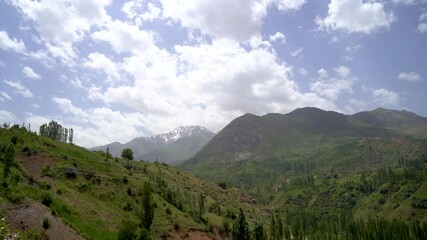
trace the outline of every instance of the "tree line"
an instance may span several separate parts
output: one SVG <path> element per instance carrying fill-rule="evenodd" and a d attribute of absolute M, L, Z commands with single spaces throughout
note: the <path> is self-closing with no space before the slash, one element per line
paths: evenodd
<path fill-rule="evenodd" d="M 39 131 L 39 135 L 42 136 L 50 138 L 54 140 L 60 141 L 66 143 L 67 142 L 71 144 L 73 143 L 74 132 L 73 128 L 65 128 L 60 124 L 53 120 L 48 123 L 45 123 L 40 126 Z"/>

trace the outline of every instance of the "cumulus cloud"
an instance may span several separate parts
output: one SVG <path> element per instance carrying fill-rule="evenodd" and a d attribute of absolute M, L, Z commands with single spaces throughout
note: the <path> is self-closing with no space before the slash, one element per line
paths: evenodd
<path fill-rule="evenodd" d="M 41 76 L 39 74 L 35 73 L 31 67 L 25 66 L 22 71 L 22 73 L 23 73 L 25 77 L 35 80 L 37 80 L 41 79 Z"/>
<path fill-rule="evenodd" d="M 379 29 L 384 28 L 388 29 L 390 26 L 396 19 L 393 12 L 386 12 L 384 9 L 384 4 L 379 2 L 364 2 L 361 0 L 331 0 L 328 11 L 328 14 L 324 19 L 317 15 L 316 22 L 321 30 L 343 30 L 352 33 L 359 33 L 370 34 Z"/>
<path fill-rule="evenodd" d="M 109 108 L 105 107 L 89 109 L 84 109 L 77 107 L 68 98 L 53 97 L 52 101 L 62 112 L 66 114 L 63 118 L 60 118 L 60 123 L 68 127 L 73 127 L 75 134 L 74 138 L 75 142 L 87 147 L 92 147 L 106 144 L 114 141 L 127 142 L 133 138 L 143 136 L 144 134 L 141 130 L 145 125 L 145 117 L 140 113 L 123 113 L 119 111 L 115 111 Z M 41 124 L 50 118 L 46 116 L 38 116 L 32 114 L 25 120 L 37 124 Z"/>
<path fill-rule="evenodd" d="M 17 118 L 13 113 L 6 110 L 1 110 L 0 108 L 0 124 L 7 123 L 13 123 L 17 122 Z"/>
<path fill-rule="evenodd" d="M 94 40 L 103 41 L 110 43 L 113 48 L 115 52 L 119 53 L 126 52 L 136 52 L 145 51 L 156 48 L 154 41 L 154 33 L 148 31 L 140 30 L 137 25 L 131 25 L 125 22 L 119 20 L 115 20 L 106 24 L 104 29 L 95 32 L 91 35 Z"/>
<path fill-rule="evenodd" d="M 91 89 L 90 94 L 93 99 L 98 99 L 110 104 L 122 104 L 143 114 L 145 126 L 154 132 L 163 132 L 180 125 L 188 125 L 201 124 L 215 131 L 220 129 L 232 119 L 247 112 L 258 114 L 265 114 L 269 112 L 287 112 L 295 108 L 309 105 L 329 109 L 337 109 L 333 102 L 314 93 L 305 93 L 299 90 L 298 86 L 291 78 L 291 68 L 279 60 L 274 52 L 266 48 L 247 49 L 236 41 L 228 39 L 218 39 L 209 44 L 205 43 L 193 46 L 183 45 L 175 45 L 175 55 L 159 50 L 156 55 L 149 63 L 145 60 L 146 56 L 142 53 L 135 53 L 130 57 L 124 59 L 122 69 L 135 79 L 131 84 L 110 87 L 104 91 L 95 87 Z"/>
<path fill-rule="evenodd" d="M 286 42 L 286 38 L 284 34 L 280 32 L 276 32 L 274 35 L 270 35 L 269 38 L 270 42 L 274 42 L 278 41 L 282 44 L 285 44 Z"/>
<path fill-rule="evenodd" d="M 32 98 L 33 96 L 32 92 L 24 86 L 18 81 L 17 82 L 9 81 L 5 79 L 4 82 L 11 87 L 15 89 L 15 92 L 21 95 L 22 97 L 27 98 Z"/>
<path fill-rule="evenodd" d="M 108 77 L 107 81 L 109 82 L 113 82 L 114 80 L 119 78 L 119 72 L 118 74 L 117 64 L 103 54 L 98 52 L 93 52 L 95 53 L 90 53 L 88 56 L 88 61 L 84 62 L 83 66 L 94 70 L 100 70 L 104 72 Z M 76 86 L 81 86 L 81 82 L 76 84 L 78 85 Z"/>
<path fill-rule="evenodd" d="M 80 42 L 93 25 L 101 25 L 110 18 L 106 13 L 104 7 L 110 4 L 112 0 L 78 0 L 74 1 L 60 0 L 31 1 L 23 0 L 12 0 L 8 1 L 21 12 L 27 20 L 34 22 L 40 38 L 46 45 L 51 54 L 55 57 L 64 58 L 65 63 L 70 64 L 70 60 L 77 57 L 75 50 L 72 46 L 74 42 Z"/>
<path fill-rule="evenodd" d="M 421 33 L 427 32 L 427 23 L 421 23 L 417 26 L 417 30 Z"/>
<path fill-rule="evenodd" d="M 415 81 L 419 81 L 421 80 L 421 76 L 417 73 L 416 72 L 412 72 L 404 73 L 406 72 L 402 72 L 398 75 L 398 79 L 406 81 L 415 82 Z"/>
<path fill-rule="evenodd" d="M 399 95 L 395 92 L 384 89 L 377 89 L 373 91 L 373 95 L 375 102 L 379 103 L 380 105 L 385 106 L 395 107 L 399 105 L 399 100 L 400 102 Z"/>
<path fill-rule="evenodd" d="M 122 11 L 126 14 L 128 19 L 132 19 L 133 20 L 139 25 L 146 21 L 150 22 L 160 17 L 161 13 L 161 9 L 154 4 L 150 2 L 144 4 L 144 0 L 134 0 L 124 3 L 122 7 Z"/>
<path fill-rule="evenodd" d="M 193 29 L 198 29 L 203 33 L 216 38 L 221 38 L 223 37 L 235 39 L 239 41 L 244 41 L 248 40 L 253 36 L 259 34 L 261 24 L 263 18 L 266 14 L 267 8 L 269 1 L 255 0 L 251 1 L 245 0 L 235 0 L 231 1 L 225 0 L 218 0 L 214 1 L 208 0 L 160 0 L 163 8 L 163 16 L 179 22 L 181 26 Z"/>
<path fill-rule="evenodd" d="M 311 83 L 310 86 L 311 91 L 315 92 L 320 96 L 325 97 L 329 99 L 336 100 L 341 94 L 345 92 L 349 93 L 353 93 L 352 87 L 354 83 L 357 79 L 351 75 L 350 69 L 344 66 L 340 66 L 334 69 L 337 77 L 329 78 L 327 72 L 323 68 L 318 71 L 319 76 L 318 80 Z"/>
<path fill-rule="evenodd" d="M 8 34 L 8 33 L 4 31 L 0 31 L 0 48 L 7 51 L 14 51 L 20 53 L 24 52 L 26 48 L 25 45 L 22 41 L 23 40 L 18 40 L 15 38 L 11 39 Z"/>

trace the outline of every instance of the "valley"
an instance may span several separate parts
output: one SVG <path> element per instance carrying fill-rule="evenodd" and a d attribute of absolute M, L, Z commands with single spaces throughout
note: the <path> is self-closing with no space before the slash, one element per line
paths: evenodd
<path fill-rule="evenodd" d="M 214 137 L 188 160 L 169 165 L 156 155 L 158 159 L 127 160 L 106 153 L 105 146 L 92 150 L 38 135 L 19 125 L 0 127 L 2 156 L 1 173 L 3 186 L 0 195 L 0 213 L 4 219 L 3 228 L 9 231 L 5 234 L 17 233 L 24 239 L 73 239 L 77 236 L 86 239 L 125 239 L 135 235 L 143 239 L 232 239 L 242 235 L 244 239 L 424 239 L 427 233 L 427 119 L 408 112 L 382 109 L 350 115 L 324 111 L 316 108 L 302 108 L 286 114 L 269 114 L 262 116 L 247 114 L 234 120 Z M 144 220 L 149 208 L 153 211 L 152 222 L 146 225 Z M 178 148 L 177 152 L 185 151 L 189 144 Z M 177 134 L 171 134 L 169 139 L 179 139 Z M 114 145 L 108 145 L 111 154 Z M 51 224 L 46 229 L 45 221 Z"/>

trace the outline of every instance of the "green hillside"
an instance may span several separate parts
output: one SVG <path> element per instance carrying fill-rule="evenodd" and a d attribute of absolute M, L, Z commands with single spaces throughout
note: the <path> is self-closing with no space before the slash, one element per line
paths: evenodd
<path fill-rule="evenodd" d="M 4 184 L 0 193 L 1 215 L 15 228 L 21 230 L 21 225 L 32 224 L 25 221 L 28 216 L 18 221 L 14 211 L 24 205 L 29 206 L 47 205 L 48 209 L 46 217 L 53 221 L 58 218 L 73 229 L 82 237 L 88 239 L 117 239 L 117 233 L 124 219 L 139 223 L 138 214 L 141 208 L 145 182 L 150 184 L 155 207 L 154 218 L 150 232 L 153 239 L 181 239 L 196 234 L 213 238 L 227 238 L 230 233 L 230 225 L 238 214 L 240 207 L 244 210 L 250 223 L 266 220 L 267 213 L 248 195 L 235 188 L 223 189 L 217 185 L 199 179 L 165 164 L 140 162 L 109 158 L 102 152 L 93 152 L 74 145 L 56 141 L 30 133 L 16 125 L 8 129 L 0 127 L 0 136 L 1 146 L 13 146 L 15 156 L 8 176 L 4 178 L 5 162 L 3 158 L 0 164 L 0 179 Z M 37 225 L 41 228 L 43 219 L 41 216 Z M 49 231 L 41 229 L 40 232 Z"/>
<path fill-rule="evenodd" d="M 303 108 L 287 114 L 270 114 L 260 117 L 248 114 L 234 120 L 220 132 L 198 153 L 192 158 L 180 164 L 179 167 L 202 178 L 215 182 L 223 182 L 228 185 L 237 187 L 248 192 L 263 203 L 276 211 L 285 219 L 301 218 L 313 222 L 343 214 L 351 216 L 349 221 L 376 219 L 388 221 L 398 220 L 406 223 L 419 222 L 427 224 L 427 140 L 418 136 L 407 135 L 412 131 L 423 133 L 426 120 L 418 116 L 418 126 L 404 123 L 408 115 L 413 119 L 413 115 L 406 112 L 389 111 L 396 120 L 393 124 L 400 127 L 384 127 L 378 124 L 374 124 L 366 119 L 313 108 Z M 312 226 L 312 236 L 318 236 L 322 231 L 315 232 L 316 227 Z M 411 125 L 410 131 L 404 127 Z M 293 226 L 293 222 L 289 220 L 288 224 Z"/>

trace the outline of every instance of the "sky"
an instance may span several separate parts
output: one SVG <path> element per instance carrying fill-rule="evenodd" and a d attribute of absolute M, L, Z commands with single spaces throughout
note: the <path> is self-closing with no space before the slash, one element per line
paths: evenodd
<path fill-rule="evenodd" d="M 377 108 L 404 109 L 427 117 L 427 0 L 214 0 L 133 0 L 129 1 L 93 0 L 0 0 L 0 123 L 30 123 L 33 132 L 42 124 L 54 120 L 68 128 L 74 128 L 74 142 L 87 148 L 118 141 L 124 143 L 134 138 L 162 133 L 180 126 L 201 125 L 218 132 L 235 118 L 246 113 L 261 115 L 269 113 L 287 113 L 297 108 L 309 106 L 350 114 Z"/>

